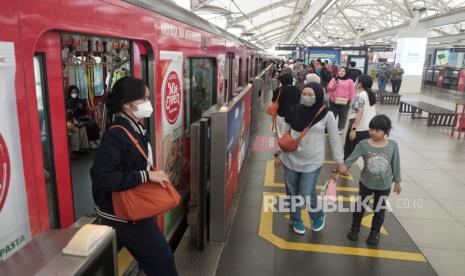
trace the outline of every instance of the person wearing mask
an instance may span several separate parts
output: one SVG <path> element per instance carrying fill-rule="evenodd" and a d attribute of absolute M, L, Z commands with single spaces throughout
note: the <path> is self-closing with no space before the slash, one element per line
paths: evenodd
<path fill-rule="evenodd" d="M 337 129 L 337 124 L 333 114 L 324 106 L 324 94 L 322 86 L 317 83 L 309 83 L 304 86 L 301 98 L 301 103 L 294 106 L 288 113 L 285 118 L 285 126 L 284 131 L 289 132 L 293 138 L 297 138 L 303 130 L 311 124 L 314 124 L 301 140 L 297 150 L 290 152 L 279 152 L 275 154 L 275 166 L 279 168 L 282 163 L 284 167 L 284 175 L 287 195 L 291 197 L 291 208 L 290 217 L 293 224 L 293 230 L 298 234 L 304 235 L 306 231 L 301 218 L 301 207 L 296 205 L 296 197 L 300 196 L 304 198 L 307 204 L 310 203 L 311 209 L 309 213 L 312 221 L 312 230 L 316 232 L 320 231 L 324 228 L 325 222 L 325 215 L 322 210 L 315 210 L 317 206 L 317 199 L 316 184 L 325 159 L 325 130 L 328 130 L 330 145 L 337 164 L 337 170 L 341 173 L 345 173 L 343 161 L 343 152 L 339 135 Z"/>
<path fill-rule="evenodd" d="M 89 143 L 90 149 L 96 149 L 99 144 L 99 137 L 100 139 L 99 129 L 95 120 L 90 117 L 87 113 L 85 109 L 85 102 L 80 97 L 80 93 L 78 87 L 74 85 L 70 85 L 68 89 L 67 97 L 65 102 L 67 110 L 71 110 L 73 112 L 73 116 L 78 125 L 86 127 L 87 136 Z"/>
<path fill-rule="evenodd" d="M 272 102 L 278 100 L 279 105 L 277 114 L 276 119 L 276 131 L 278 138 L 282 136 L 285 123 L 284 124 L 284 119 L 286 115 L 292 107 L 300 102 L 300 95 L 301 93 L 297 87 L 293 85 L 293 79 L 291 74 L 287 73 L 280 76 L 279 79 L 281 83 L 281 87 L 278 87 L 273 93 Z M 279 94 L 279 99 L 277 98 Z"/>
<path fill-rule="evenodd" d="M 173 253 L 164 236 L 158 228 L 154 218 L 149 218 L 136 221 L 128 221 L 116 218 L 113 207 L 112 193 L 124 191 L 146 182 L 151 181 L 155 185 L 160 185 L 169 180 L 164 171 L 152 171 L 148 169 L 153 165 L 153 154 L 146 131 L 142 124 L 143 120 L 150 117 L 153 111 L 149 98 L 149 91 L 143 80 L 127 76 L 118 80 L 106 100 L 106 104 L 110 113 L 109 118 L 115 117 L 111 125 L 118 125 L 123 127 L 136 138 L 148 157 L 148 160 L 138 151 L 122 128 L 110 128 L 104 135 L 90 171 L 92 182 L 92 191 L 97 213 L 104 224 L 115 228 L 118 244 L 127 248 L 145 274 L 150 276 L 159 275 L 174 276 L 178 275 L 175 265 Z"/>
<path fill-rule="evenodd" d="M 356 62 L 352 61 L 349 64 L 349 70 L 348 75 L 349 73 L 349 78 L 355 83 L 358 77 L 358 76 L 362 74 L 361 70 L 357 69 L 356 66 Z"/>
<path fill-rule="evenodd" d="M 297 78 L 295 84 L 299 91 L 301 91 L 305 83 L 305 71 L 301 70 L 297 72 Z"/>
<path fill-rule="evenodd" d="M 386 92 L 386 86 L 388 81 L 390 77 L 390 72 L 388 68 L 386 63 L 383 63 L 381 67 L 382 68 L 379 68 L 377 73 L 378 83 L 378 88 L 380 92 Z"/>
<path fill-rule="evenodd" d="M 392 91 L 394 94 L 398 94 L 401 86 L 402 80 L 402 75 L 404 74 L 404 70 L 401 68 L 400 63 L 396 63 L 395 68 L 394 67 L 391 71 L 391 77 Z"/>
<path fill-rule="evenodd" d="M 338 118 L 338 128 L 340 133 L 342 133 L 344 129 L 346 123 L 347 117 L 351 103 L 355 100 L 355 89 L 354 82 L 349 77 L 347 73 L 348 70 L 344 67 L 341 67 L 337 75 L 333 78 L 332 78 L 327 87 L 329 94 L 329 110 L 333 112 L 335 117 Z"/>
<path fill-rule="evenodd" d="M 369 75 L 363 74 L 358 77 L 357 88 L 357 95 L 355 100 L 352 105 L 353 112 L 353 118 L 349 122 L 349 130 L 346 136 L 346 141 L 344 145 L 344 159 L 348 158 L 355 148 L 358 143 L 363 140 L 369 138 L 369 123 L 374 116 L 376 116 L 376 110 L 375 106 L 376 102 L 376 97 L 372 90 L 373 80 Z"/>

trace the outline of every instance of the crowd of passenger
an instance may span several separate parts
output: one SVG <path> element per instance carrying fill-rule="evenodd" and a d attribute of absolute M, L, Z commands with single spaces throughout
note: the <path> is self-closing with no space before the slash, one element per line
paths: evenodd
<path fill-rule="evenodd" d="M 335 173 L 346 176 L 350 167 L 361 157 L 364 163 L 359 183 L 359 206 L 353 214 L 352 223 L 346 237 L 353 241 L 357 240 L 365 208 L 360 202 L 374 194 L 374 214 L 371 230 L 366 241 L 372 245 L 377 245 L 380 238 L 380 230 L 383 223 L 387 196 L 391 193 L 391 184 L 395 183 L 393 191 L 400 194 L 400 162 L 398 146 L 396 142 L 388 138 L 392 126 L 389 117 L 376 113 L 376 96 L 372 90 L 373 80 L 371 76 L 363 73 L 356 67 L 356 62 L 350 62 L 348 67 L 340 67 L 335 63 L 316 59 L 305 65 L 300 60 L 276 63 L 272 84 L 273 92 L 272 101 L 278 105 L 278 112 L 273 120 L 280 149 L 275 155 L 275 164 L 277 168 L 283 167 L 287 196 L 298 196 L 311 202 L 306 202 L 311 207 L 308 211 L 312 222 L 311 228 L 313 232 L 321 231 L 325 225 L 325 213 L 321 210 L 314 210 L 318 203 L 316 185 L 325 159 L 325 144 L 327 135 L 336 165 Z M 301 210 L 296 200 L 291 200 L 291 218 L 293 231 L 303 235 L 306 231 L 301 218 Z M 390 76 L 390 72 L 384 64 L 378 71 L 379 91 L 384 92 L 385 82 Z M 288 150 L 280 144 L 289 141 L 289 135 L 299 143 L 295 150 Z M 398 79 L 403 73 L 399 64 L 393 69 Z M 345 131 L 345 142 L 343 146 L 341 137 Z"/>

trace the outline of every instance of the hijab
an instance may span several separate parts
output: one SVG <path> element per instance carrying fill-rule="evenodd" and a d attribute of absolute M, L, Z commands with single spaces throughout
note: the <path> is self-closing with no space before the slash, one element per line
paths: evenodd
<path fill-rule="evenodd" d="M 345 69 L 345 76 L 343 77 L 339 77 L 338 73 L 337 76 L 339 79 L 340 80 L 345 80 L 349 79 L 349 68 L 345 67 L 341 67 L 340 69 Z"/>
<path fill-rule="evenodd" d="M 324 94 L 322 86 L 318 83 L 312 83 L 308 83 L 302 88 L 304 89 L 308 87 L 313 89 L 315 94 L 315 103 L 311 106 L 305 106 L 302 104 L 298 104 L 291 108 L 289 112 L 285 118 L 286 123 L 290 124 L 291 128 L 299 132 L 303 131 L 313 120 L 313 124 L 315 124 L 325 117 L 328 111 L 325 106 L 323 110 L 315 119 L 315 117 L 322 106 L 324 106 Z"/>

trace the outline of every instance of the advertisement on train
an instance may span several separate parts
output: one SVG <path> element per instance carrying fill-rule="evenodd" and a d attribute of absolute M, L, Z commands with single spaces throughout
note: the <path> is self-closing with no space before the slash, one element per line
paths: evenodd
<path fill-rule="evenodd" d="M 183 116 L 184 118 L 182 105 L 183 101 L 182 93 L 183 89 L 182 84 L 182 77 L 183 53 L 172 51 L 160 51 L 160 57 L 163 79 L 161 90 L 162 98 L 162 134 L 163 164 L 162 168 L 168 176 L 171 182 L 182 195 L 185 188 L 182 182 L 183 166 Z M 176 224 L 182 218 L 182 203 L 176 208 L 172 209 L 164 214 L 164 233 L 167 237 L 171 232 Z"/>
<path fill-rule="evenodd" d="M 217 56 L 218 71 L 217 80 L 217 104 L 222 105 L 225 101 L 225 73 L 225 54 L 221 54 Z"/>
<path fill-rule="evenodd" d="M 225 210 L 225 217 L 227 217 L 230 208 L 238 185 L 243 164 L 247 154 L 250 143 L 251 98 L 252 92 L 251 90 L 228 111 L 227 120 L 227 145 L 226 168 Z"/>
<path fill-rule="evenodd" d="M 0 92 L 2 96 L 0 98 L 0 108 L 3 115 L 0 121 L 0 225 L 1 229 L 0 234 L 0 262 L 3 261 L 23 246 L 31 239 L 31 235 L 29 222 L 28 207 L 25 186 L 21 145 L 16 99 L 15 86 L 15 76 L 16 66 L 14 44 L 10 42 L 0 42 Z"/>

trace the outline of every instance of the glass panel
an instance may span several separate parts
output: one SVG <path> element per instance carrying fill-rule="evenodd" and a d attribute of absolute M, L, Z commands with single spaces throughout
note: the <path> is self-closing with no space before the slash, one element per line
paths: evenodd
<path fill-rule="evenodd" d="M 191 89 L 192 89 L 190 98 L 189 102 L 190 112 L 190 118 L 189 125 L 194 122 L 201 118 L 203 112 L 210 108 L 214 103 L 213 93 L 215 85 L 214 80 L 214 67 L 213 60 L 209 58 L 190 58 L 190 76 L 191 74 L 190 83 L 192 85 Z M 187 100 L 190 97 L 186 97 Z"/>
<path fill-rule="evenodd" d="M 52 145 L 50 125 L 48 103 L 44 70 L 44 56 L 39 54 L 34 56 L 34 70 L 36 91 L 38 114 L 39 112 L 39 122 L 41 139 L 42 151 L 46 189 L 48 201 L 48 208 L 50 220 L 50 228 L 59 228 L 58 202 L 56 192 L 56 184 L 53 161 L 52 150 Z"/>

